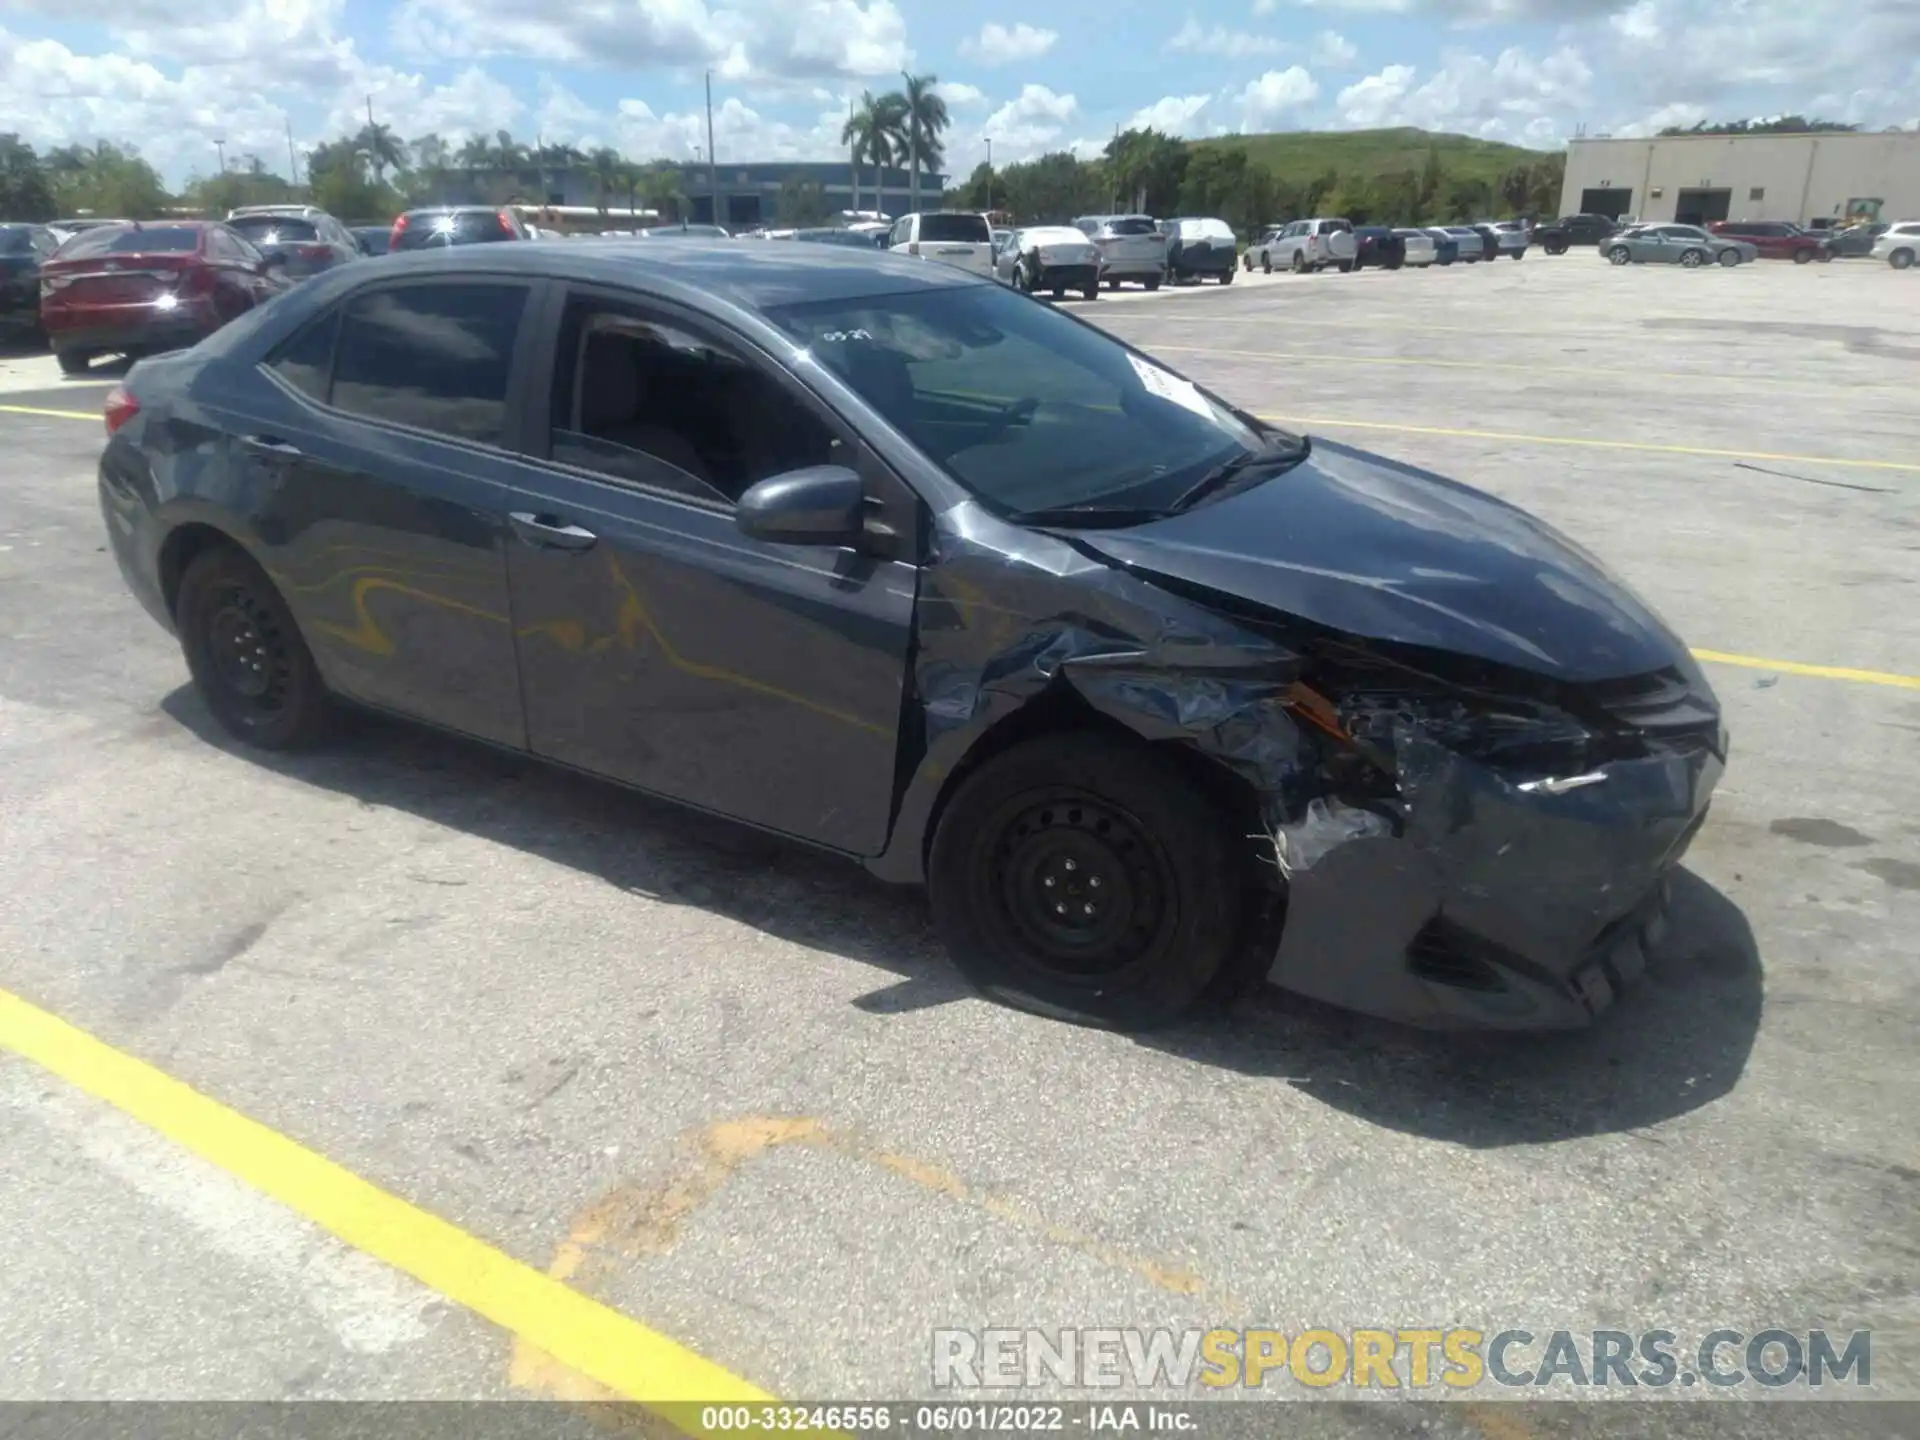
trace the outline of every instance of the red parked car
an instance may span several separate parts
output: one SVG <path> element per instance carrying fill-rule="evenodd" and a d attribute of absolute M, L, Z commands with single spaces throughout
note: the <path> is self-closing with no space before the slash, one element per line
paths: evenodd
<path fill-rule="evenodd" d="M 230 320 L 289 288 L 283 261 L 264 255 L 231 228 L 216 222 L 173 220 L 93 228 L 73 236 L 40 266 L 40 318 L 64 374 L 82 373 L 94 357 L 104 354 L 136 355 L 190 346 Z"/>
<path fill-rule="evenodd" d="M 1786 222 L 1740 221 L 1722 221 L 1709 224 L 1706 228 L 1713 234 L 1746 241 L 1754 245 L 1760 258 L 1786 259 L 1802 264 L 1814 261 L 1830 262 L 1835 255 L 1827 238 L 1802 230 L 1799 226 Z"/>

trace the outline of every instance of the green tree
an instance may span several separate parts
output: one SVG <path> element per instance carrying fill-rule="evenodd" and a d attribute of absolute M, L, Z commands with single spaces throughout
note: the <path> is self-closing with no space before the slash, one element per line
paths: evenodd
<path fill-rule="evenodd" d="M 892 93 L 876 97 L 870 90 L 863 93 L 861 101 L 842 129 L 842 141 L 849 146 L 851 164 L 854 174 L 854 209 L 860 209 L 859 168 L 863 162 L 873 164 L 875 175 L 874 209 L 883 210 L 883 170 L 905 154 L 907 142 L 904 103 L 900 96 Z"/>
<path fill-rule="evenodd" d="M 1491 204 L 1493 191 L 1486 181 L 1469 177 L 1454 177 L 1447 182 L 1442 198 L 1442 207 L 1446 219 L 1455 223 L 1471 221 L 1485 212 Z"/>
<path fill-rule="evenodd" d="M 1104 149 L 1103 156 L 1119 204 L 1124 208 L 1145 213 L 1162 214 L 1176 208 L 1191 153 L 1182 141 L 1151 128 L 1122 131 Z"/>
<path fill-rule="evenodd" d="M 625 182 L 624 163 L 618 152 L 608 147 L 599 147 L 586 158 L 594 185 L 596 206 L 603 216 L 608 213 L 610 202 Z"/>
<path fill-rule="evenodd" d="M 970 210 L 986 210 L 990 208 L 1006 208 L 1007 198 L 1003 184 L 997 181 L 995 171 L 983 160 L 974 169 L 966 180 L 948 189 L 942 197 L 942 203 L 951 208 Z"/>
<path fill-rule="evenodd" d="M 314 149 L 306 159 L 312 203 L 345 221 L 375 222 L 389 219 L 405 206 L 405 200 L 388 185 L 373 181 L 371 158 L 358 135 L 325 142 Z"/>
<path fill-rule="evenodd" d="M 375 186 L 384 189 L 386 170 L 404 171 L 407 161 L 406 143 L 385 123 L 370 122 L 353 137 L 353 146 L 363 153 L 371 169 Z"/>
<path fill-rule="evenodd" d="M 56 207 L 66 213 L 82 213 L 115 218 L 142 219 L 156 218 L 166 210 L 170 198 L 156 171 L 133 150 L 103 140 L 91 147 L 68 147 L 51 168 Z"/>
<path fill-rule="evenodd" d="M 902 71 L 903 88 L 887 97 L 899 115 L 905 140 L 905 154 L 908 170 L 911 211 L 920 209 L 920 180 L 923 169 L 937 172 L 944 163 L 943 134 L 951 125 L 946 103 L 937 91 L 938 77 L 932 74 L 914 75 Z"/>
<path fill-rule="evenodd" d="M 1444 171 L 1437 146 L 1430 143 L 1418 177 L 1416 193 L 1409 219 L 1420 221 L 1430 219 L 1437 213 L 1444 183 Z"/>
<path fill-rule="evenodd" d="M 56 204 L 53 186 L 33 147 L 20 139 L 16 133 L 0 134 L 0 220 L 23 221 L 42 221 L 55 218 Z"/>
<path fill-rule="evenodd" d="M 1530 166 L 1529 189 L 1526 209 L 1533 215 L 1557 215 L 1564 184 L 1567 158 L 1564 151 L 1548 156 Z"/>

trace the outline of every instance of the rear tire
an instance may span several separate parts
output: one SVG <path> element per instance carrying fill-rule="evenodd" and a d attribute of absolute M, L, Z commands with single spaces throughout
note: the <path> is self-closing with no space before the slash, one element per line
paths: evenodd
<path fill-rule="evenodd" d="M 233 545 L 220 545 L 201 551 L 188 566 L 180 584 L 175 609 L 176 629 L 197 690 L 224 730 L 250 745 L 275 751 L 303 748 L 324 736 L 333 717 L 333 705 L 289 607 L 262 569 Z"/>
<path fill-rule="evenodd" d="M 1705 261 L 1706 257 L 1705 252 L 1697 249 L 1690 249 L 1683 252 L 1679 258 L 1678 263 L 1684 268 L 1699 268 Z"/>
<path fill-rule="evenodd" d="M 1273 267 L 1272 267 L 1270 255 L 1263 253 L 1262 262 L 1262 267 L 1263 273 L 1271 275 Z"/>
<path fill-rule="evenodd" d="M 1157 291 L 1161 283 L 1161 277 L 1157 276 L 1150 276 L 1145 278 L 1144 283 L 1145 289 L 1150 292 Z"/>
<path fill-rule="evenodd" d="M 1055 286 L 1051 288 L 1051 298 L 1056 301 L 1063 299 L 1065 291 L 1064 286 Z"/>
<path fill-rule="evenodd" d="M 1220 279 L 1220 283 L 1224 286 L 1231 285 L 1234 280 L 1234 272 L 1230 269 L 1221 274 Z"/>
<path fill-rule="evenodd" d="M 1913 249 L 1902 248 L 1894 251 L 1889 256 L 1888 264 L 1894 269 L 1903 270 L 1911 267 L 1915 264 L 1916 255 Z"/>
<path fill-rule="evenodd" d="M 1356 262 L 1352 261 L 1338 262 L 1338 268 L 1339 272 L 1344 274 L 1353 272 L 1356 268 Z"/>
<path fill-rule="evenodd" d="M 1812 252 L 1803 248 L 1795 252 L 1792 258 L 1796 265 L 1810 264 L 1814 257 Z"/>
<path fill-rule="evenodd" d="M 75 350 L 56 350 L 55 355 L 60 370 L 64 375 L 73 376 L 87 373 L 93 357 L 90 352 Z"/>
<path fill-rule="evenodd" d="M 1088 301 L 1096 301 L 1099 297 L 1099 288 L 1098 281 L 1085 286 L 1082 292 L 1084 298 Z"/>
<path fill-rule="evenodd" d="M 1240 881 L 1226 842 L 1230 825 L 1169 760 L 1138 743 L 1083 732 L 1039 737 L 994 757 L 961 784 L 939 823 L 929 856 L 928 887 L 935 924 L 957 966 L 972 983 L 996 1000 L 1043 1015 L 1121 1030 L 1143 1029 L 1175 1021 L 1201 997 L 1231 955 L 1238 939 Z"/>
<path fill-rule="evenodd" d="M 1731 268 L 1738 266 L 1741 262 L 1741 257 L 1738 251 L 1732 250 L 1725 250 L 1719 255 L 1718 262 L 1722 267 Z"/>

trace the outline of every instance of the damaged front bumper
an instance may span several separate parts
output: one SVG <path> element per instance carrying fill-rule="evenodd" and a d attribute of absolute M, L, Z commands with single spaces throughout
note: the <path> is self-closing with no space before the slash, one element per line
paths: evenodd
<path fill-rule="evenodd" d="M 1278 829 L 1283 865 L 1291 842 L 1286 923 L 1270 980 L 1287 989 L 1345 1008 L 1425 1028 L 1566 1029 L 1587 1025 L 1640 972 L 1663 930 L 1668 877 L 1703 822 L 1724 761 L 1707 745 L 1667 746 L 1558 779 L 1518 780 L 1412 732 L 1394 746 L 1403 816 L 1398 825 L 1346 807 L 1318 811 L 1309 824 Z"/>

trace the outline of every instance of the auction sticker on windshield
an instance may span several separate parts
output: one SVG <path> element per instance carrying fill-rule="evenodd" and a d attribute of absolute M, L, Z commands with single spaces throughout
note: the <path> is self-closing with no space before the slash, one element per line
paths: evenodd
<path fill-rule="evenodd" d="M 1214 408 L 1191 382 L 1153 365 L 1136 356 L 1129 355 L 1129 359 L 1144 388 L 1153 394 L 1205 418 L 1212 419 L 1215 415 Z"/>

